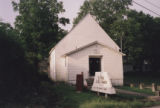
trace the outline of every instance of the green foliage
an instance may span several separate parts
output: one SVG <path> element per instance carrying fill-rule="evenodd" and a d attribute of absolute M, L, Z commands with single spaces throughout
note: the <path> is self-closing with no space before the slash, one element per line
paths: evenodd
<path fill-rule="evenodd" d="M 35 58 L 39 60 L 40 60 L 43 58 L 48 56 L 48 53 L 51 48 L 54 45 L 62 38 L 64 31 L 60 28 L 58 24 L 61 24 L 66 25 L 64 24 L 69 23 L 69 19 L 63 18 L 65 17 L 59 18 L 58 14 L 64 12 L 63 6 L 62 2 L 58 2 L 57 0 L 20 0 L 20 2 L 18 3 L 14 2 L 12 3 L 14 8 L 14 10 L 19 12 L 19 14 L 16 18 L 15 27 L 20 33 L 20 35 L 21 39 L 25 42 L 26 46 L 27 57 L 31 58 L 31 61 Z M 36 61 L 35 59 L 34 62 Z"/>
<path fill-rule="evenodd" d="M 124 21 L 118 20 L 116 21 L 112 24 L 111 29 L 112 38 L 118 43 L 120 40 L 120 36 L 122 37 L 123 49 L 123 51 L 126 55 L 124 63 L 128 63 L 133 65 L 138 71 L 142 71 L 142 66 L 144 65 L 144 61 L 147 62 L 151 69 L 154 73 L 158 72 L 160 69 L 158 65 L 160 63 L 160 59 L 158 56 L 160 53 L 160 51 L 156 49 L 158 49 L 160 39 L 158 35 L 160 34 L 159 29 L 160 27 L 159 18 L 154 18 L 149 15 L 145 15 L 143 12 L 139 12 L 132 10 L 131 10 L 127 12 L 127 19 L 123 20 Z"/>
<path fill-rule="evenodd" d="M 20 0 L 20 2 L 19 3 L 13 2 L 13 4 L 14 10 L 19 12 L 19 14 L 16 18 L 15 26 L 15 30 L 8 24 L 1 22 L 0 23 L 0 51 L 1 49 L 0 58 L 0 87 L 1 85 L 0 99 L 12 100 L 14 98 L 19 101 L 28 93 L 36 91 L 40 83 L 40 80 L 45 80 L 49 81 L 47 77 L 38 73 L 38 62 L 48 55 L 49 49 L 58 41 L 59 41 L 66 32 L 67 31 L 65 31 L 59 27 L 59 23 L 64 25 L 70 22 L 69 21 L 69 20 L 65 18 L 59 18 L 58 15 L 59 13 L 64 12 L 62 2 L 58 2 L 57 0 Z"/>
<path fill-rule="evenodd" d="M 74 25 L 75 25 L 88 13 L 89 13 L 95 16 L 96 18 L 99 23 L 108 34 L 111 35 L 110 29 L 111 31 L 111 25 L 115 22 L 113 21 L 125 19 L 122 17 L 125 15 L 128 8 L 128 5 L 131 4 L 131 0 L 113 0 L 115 1 L 111 0 L 86 0 L 82 6 L 81 6 L 79 14 L 78 12 L 78 17 L 74 19 Z"/>
<path fill-rule="evenodd" d="M 160 84 L 159 75 L 151 75 L 151 73 L 150 72 L 146 74 L 146 72 L 142 73 L 136 72 L 138 73 L 129 73 L 124 75 L 124 81 L 127 85 L 128 84 L 132 83 L 138 85 L 136 84 L 145 83 L 143 84 L 151 86 L 153 82 L 154 83 L 158 85 Z"/>
<path fill-rule="evenodd" d="M 154 95 L 156 93 L 153 93 L 151 89 L 147 89 L 147 88 L 142 89 L 142 90 L 137 87 L 131 87 L 133 88 L 126 86 L 122 86 L 124 87 L 118 87 L 118 88 L 126 90 L 135 92 L 142 93 L 150 95 Z"/>
<path fill-rule="evenodd" d="M 36 78 L 38 77 L 33 70 L 32 66 L 29 65 L 25 57 L 24 48 L 21 46 L 23 46 L 19 38 L 16 34 L 17 32 L 8 24 L 0 22 L 0 51 L 1 49 L 0 58 L 0 88 L 1 86 L 0 98 L 3 98 L 5 101 L 5 98 L 12 97 L 12 96 L 18 98 L 22 96 L 27 92 L 29 92 L 31 88 L 32 87 L 33 87 L 37 80 Z"/>
<path fill-rule="evenodd" d="M 160 51 L 156 49 L 158 49 L 160 39 L 159 35 L 160 31 L 160 18 L 154 18 L 149 15 L 144 14 L 143 12 L 138 12 L 127 8 L 131 4 L 132 0 L 100 0 L 102 1 L 96 0 L 86 0 L 82 6 L 81 5 L 80 11 L 78 14 L 77 18 L 74 19 L 74 25 L 75 25 L 88 13 L 89 13 L 96 17 L 96 19 L 101 26 L 109 35 L 120 47 L 122 41 L 122 50 L 126 55 L 124 58 L 124 63 L 128 63 L 132 65 L 136 68 L 137 71 L 142 71 L 142 66 L 144 65 L 144 61 L 148 63 L 149 66 L 150 64 L 151 70 L 151 71 L 156 72 L 160 72 L 159 63 L 160 65 L 160 59 L 159 54 L 160 56 Z"/>
<path fill-rule="evenodd" d="M 123 43 L 124 49 L 124 53 L 128 54 L 127 55 L 128 62 L 132 64 L 136 67 L 138 67 L 141 72 L 142 68 L 143 63 L 144 65 L 144 61 L 145 61 L 150 65 L 153 72 L 157 72 L 160 68 L 158 67 L 159 61 L 160 63 L 159 58 L 156 54 L 160 54 L 159 50 L 157 50 L 157 48 L 160 44 L 159 43 L 160 39 L 158 35 L 160 33 L 159 30 L 160 26 L 159 22 L 155 22 L 157 21 L 155 20 L 160 18 L 154 18 L 149 15 L 145 15 L 145 14 L 141 12 L 131 11 L 129 12 L 128 13 L 128 20 L 124 21 L 127 22 L 128 22 L 129 27 L 128 28 L 124 28 L 125 35 Z M 132 22 L 129 21 L 133 20 L 132 21 Z"/>
<path fill-rule="evenodd" d="M 144 61 L 145 54 L 144 53 L 144 36 L 141 31 L 146 29 L 142 28 L 142 22 L 143 24 L 145 20 L 147 17 L 151 18 L 149 17 L 151 16 L 147 16 L 141 12 L 139 13 L 135 11 L 130 10 L 127 15 L 127 19 L 122 22 L 115 22 L 112 27 L 112 32 L 114 37 L 117 37 L 117 39 L 119 42 L 120 38 L 118 38 L 118 35 L 122 35 L 123 50 L 123 52 L 126 54 L 125 61 L 126 59 L 125 63 L 129 63 L 133 65 L 133 66 L 142 67 L 142 65 Z M 137 20 L 140 19 L 141 19 L 141 21 Z M 119 28 L 116 27 L 119 25 Z M 123 33 L 123 35 L 120 34 L 121 33 Z"/>
<path fill-rule="evenodd" d="M 160 69 L 159 65 L 160 63 L 160 59 L 159 54 L 160 56 L 160 51 L 158 49 L 160 45 L 160 35 L 159 37 L 160 31 L 160 18 L 155 18 L 153 19 L 148 19 L 146 23 L 146 25 L 144 25 L 146 30 L 144 31 L 143 32 L 144 36 L 145 40 L 144 38 L 145 46 L 143 47 L 145 47 L 144 51 L 145 55 L 145 59 L 151 66 L 154 73 L 157 72 L 159 72 L 160 74 Z"/>

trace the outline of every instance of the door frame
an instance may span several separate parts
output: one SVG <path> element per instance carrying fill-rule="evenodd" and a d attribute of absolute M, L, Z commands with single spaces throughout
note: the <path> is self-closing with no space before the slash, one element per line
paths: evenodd
<path fill-rule="evenodd" d="M 103 56 L 101 55 L 89 55 L 88 60 L 88 68 L 89 72 L 88 70 L 88 76 L 91 77 L 95 77 L 91 75 L 90 74 L 90 64 L 89 59 L 92 58 L 100 58 L 100 69 L 102 72 L 102 60 Z"/>

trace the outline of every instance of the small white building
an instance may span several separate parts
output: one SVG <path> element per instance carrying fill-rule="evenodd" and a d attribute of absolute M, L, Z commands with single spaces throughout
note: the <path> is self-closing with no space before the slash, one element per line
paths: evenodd
<path fill-rule="evenodd" d="M 54 48 L 51 49 L 50 54 L 50 70 L 49 74 L 51 78 L 55 81 L 63 81 L 68 82 L 74 84 L 76 83 L 76 75 L 81 73 L 82 71 L 84 75 L 84 79 L 91 78 L 89 77 L 94 77 L 95 73 L 95 72 L 99 71 L 108 72 L 109 75 L 111 79 L 113 85 L 123 85 L 123 64 L 122 59 L 123 53 L 119 52 L 119 48 L 118 46 L 108 35 L 100 26 L 95 20 L 92 15 L 88 14 L 62 39 Z"/>

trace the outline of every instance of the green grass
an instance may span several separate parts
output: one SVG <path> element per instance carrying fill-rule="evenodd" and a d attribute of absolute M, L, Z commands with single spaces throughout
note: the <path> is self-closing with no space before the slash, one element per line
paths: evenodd
<path fill-rule="evenodd" d="M 153 93 L 151 89 L 147 88 L 145 88 L 141 90 L 139 88 L 139 84 L 142 83 L 144 84 L 144 87 L 149 86 L 151 87 L 153 82 L 154 84 L 155 82 L 155 84 L 160 86 L 160 79 L 157 77 L 160 75 L 155 75 L 153 76 L 148 73 L 149 74 L 142 73 L 144 74 L 136 73 L 127 73 L 129 74 L 125 74 L 124 77 L 124 84 L 125 86 L 119 88 L 126 90 L 128 90 L 136 92 L 143 93 L 151 95 L 155 95 L 155 93 Z M 132 84 L 130 83 L 134 84 L 134 87 L 132 88 L 129 87 L 129 84 Z"/>
<path fill-rule="evenodd" d="M 123 86 L 121 87 L 117 87 L 117 88 L 126 90 L 135 92 L 142 93 L 150 95 L 155 95 L 154 91 L 153 93 L 151 89 L 143 88 L 145 89 L 140 89 L 137 87 L 132 87 L 132 88 L 127 86 Z"/>
<path fill-rule="evenodd" d="M 14 99 L 11 101 L 6 101 L 0 100 L 0 108 L 140 108 L 146 106 L 151 106 L 156 104 L 160 104 L 160 103 L 153 102 L 147 101 L 140 97 L 127 95 L 121 94 L 114 95 L 110 96 L 106 99 L 105 100 L 104 96 L 97 96 L 96 93 L 86 90 L 80 93 L 78 93 L 76 92 L 74 87 L 68 85 L 63 83 L 56 83 L 42 82 L 41 86 L 37 92 L 30 95 L 28 93 L 28 96 L 24 97 L 24 100 L 18 101 L 14 101 Z"/>
<path fill-rule="evenodd" d="M 107 101 L 103 100 L 104 101 L 89 101 L 82 104 L 81 104 L 79 108 L 139 108 L 151 106 L 157 104 L 156 102 L 152 103 L 154 102 L 142 102 L 135 100 L 131 102 L 122 102 L 110 101 L 112 100 Z"/>

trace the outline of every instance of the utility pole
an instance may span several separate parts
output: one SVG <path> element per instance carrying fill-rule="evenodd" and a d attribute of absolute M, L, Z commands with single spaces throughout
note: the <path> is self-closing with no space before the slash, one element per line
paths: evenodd
<path fill-rule="evenodd" d="M 121 53 L 122 51 L 122 36 L 120 36 L 120 41 Z"/>
<path fill-rule="evenodd" d="M 120 44 L 121 52 L 123 52 L 123 38 L 124 32 L 122 32 L 122 35 L 120 37 Z"/>

